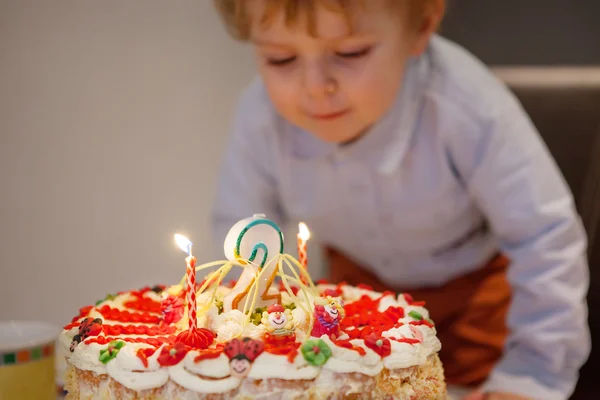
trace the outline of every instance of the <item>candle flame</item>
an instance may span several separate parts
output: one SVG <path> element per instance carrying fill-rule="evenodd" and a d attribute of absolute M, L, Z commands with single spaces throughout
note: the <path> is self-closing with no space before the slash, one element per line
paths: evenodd
<path fill-rule="evenodd" d="M 299 236 L 303 241 L 307 241 L 310 237 L 310 235 L 311 235 L 309 230 L 305 223 L 301 222 L 300 222 L 298 228 L 299 226 Z"/>
<path fill-rule="evenodd" d="M 179 247 L 180 248 L 189 255 L 191 255 L 192 246 L 192 242 L 187 238 L 184 236 L 179 234 L 175 234 L 174 237 L 176 242 Z"/>

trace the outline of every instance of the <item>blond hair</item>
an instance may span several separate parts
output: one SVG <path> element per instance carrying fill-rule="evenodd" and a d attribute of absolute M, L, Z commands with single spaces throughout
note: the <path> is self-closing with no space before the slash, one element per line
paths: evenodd
<path fill-rule="evenodd" d="M 343 14 L 351 30 L 352 28 L 352 16 L 356 9 L 364 6 L 368 0 L 264 0 L 266 4 L 263 14 L 260 19 L 260 25 L 267 26 L 278 12 L 283 11 L 286 26 L 291 27 L 296 24 L 300 15 L 305 14 L 308 33 L 316 37 L 316 10 L 318 6 L 322 6 L 328 10 Z M 216 7 L 229 33 L 236 39 L 244 41 L 250 39 L 251 25 L 251 20 L 246 7 L 249 0 L 213 0 Z M 405 6 L 408 12 L 409 23 L 418 25 L 422 18 L 427 7 L 434 0 L 388 0 L 389 7 Z"/>

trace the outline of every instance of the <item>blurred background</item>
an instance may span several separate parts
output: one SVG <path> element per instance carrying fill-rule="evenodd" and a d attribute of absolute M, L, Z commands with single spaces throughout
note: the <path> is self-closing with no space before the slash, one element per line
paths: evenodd
<path fill-rule="evenodd" d="M 209 231 L 209 216 L 217 170 L 226 141 L 236 96 L 256 73 L 250 49 L 228 38 L 209 0 L 37 0 L 0 0 L 0 318 L 42 319 L 63 326 L 81 307 L 117 290 L 178 281 L 185 272 L 184 254 L 173 243 L 174 232 L 186 234 L 194 243 L 194 251 L 200 262 L 224 258 L 219 244 L 212 243 Z M 589 231 L 595 230 L 600 194 L 593 182 L 600 182 L 600 174 L 593 178 L 594 146 L 600 133 L 600 3 L 596 0 L 450 0 L 448 16 L 443 25 L 443 34 L 468 48 L 514 86 L 539 127 L 546 126 L 551 133 L 542 132 L 551 147 L 567 151 L 556 155 L 576 195 Z M 323 276 L 323 266 L 318 247 L 318 237 L 309 242 L 309 266 L 315 279 Z M 295 255 L 295 227 L 286 228 L 287 251 Z M 600 256 L 590 253 L 593 287 L 598 288 L 594 267 L 600 267 Z M 589 317 L 597 319 L 599 304 L 595 298 Z"/>

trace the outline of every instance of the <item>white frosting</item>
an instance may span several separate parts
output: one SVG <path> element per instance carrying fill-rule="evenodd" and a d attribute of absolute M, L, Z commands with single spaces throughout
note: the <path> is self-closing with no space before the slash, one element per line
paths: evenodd
<path fill-rule="evenodd" d="M 397 302 L 399 306 L 404 307 L 408 306 L 408 303 L 404 295 L 405 294 L 399 294 L 397 297 Z"/>
<path fill-rule="evenodd" d="M 370 298 L 374 300 L 381 297 L 382 293 L 347 285 L 343 285 L 341 288 L 345 302 L 350 302 L 355 301 L 359 299 L 363 296 L 366 295 Z"/>
<path fill-rule="evenodd" d="M 406 368 L 425 363 L 430 352 L 421 345 L 417 344 L 416 345 L 390 340 L 391 346 L 391 354 L 383 359 L 384 366 L 388 369 L 397 369 Z"/>
<path fill-rule="evenodd" d="M 384 312 L 390 307 L 397 307 L 398 303 L 394 295 L 390 294 L 385 296 L 380 300 L 378 307 L 378 311 L 380 312 Z"/>
<path fill-rule="evenodd" d="M 120 349 L 116 357 L 106 364 L 106 370 L 109 376 L 130 389 L 138 391 L 150 389 L 162 386 L 168 382 L 169 378 L 169 374 L 167 369 L 161 367 L 157 361 L 161 349 L 157 349 L 151 357 L 148 357 L 148 367 L 145 367 L 142 361 L 136 354 L 138 349 L 144 348 L 150 346 L 144 344 L 128 343 Z"/>
<path fill-rule="evenodd" d="M 241 311 L 235 309 L 221 314 L 214 317 L 211 327 L 212 330 L 217 333 L 217 342 L 225 342 L 234 338 L 242 337 L 243 336 L 255 339 L 259 339 L 263 336 L 265 329 L 263 325 L 255 325 L 251 322 L 244 322 L 246 317 Z"/>
<path fill-rule="evenodd" d="M 420 325 L 415 327 L 420 331 L 423 336 L 423 341 L 422 345 L 429 349 L 431 353 L 436 353 L 440 351 L 442 346 L 440 341 L 437 335 L 435 328 L 431 328 L 424 325 Z"/>
<path fill-rule="evenodd" d="M 342 347 L 335 345 L 325 334 L 320 338 L 329 346 L 332 351 L 332 355 L 324 365 L 323 368 L 339 373 L 359 373 L 370 376 L 374 376 L 380 373 L 383 368 L 383 363 L 379 363 L 380 357 L 369 349 L 372 354 L 364 357 L 359 354 L 358 351 Z M 361 340 L 356 340 L 354 343 L 360 342 L 365 343 Z"/>
<path fill-rule="evenodd" d="M 186 368 L 183 362 L 180 363 L 169 368 L 169 375 L 173 381 L 186 389 L 200 393 L 225 393 L 235 389 L 240 385 L 241 379 L 231 376 L 221 379 L 204 379 L 193 373 Z"/>
<path fill-rule="evenodd" d="M 183 361 L 184 366 L 191 372 L 208 377 L 215 378 L 224 378 L 230 375 L 229 364 L 229 360 L 225 354 L 221 353 L 218 357 L 213 359 L 207 358 L 204 359 L 199 362 L 195 362 L 194 359 L 198 356 L 199 352 L 197 351 L 192 351 L 188 353 Z"/>
<path fill-rule="evenodd" d="M 313 379 L 319 375 L 320 368 L 308 365 L 301 354 L 297 355 L 293 363 L 290 363 L 287 356 L 277 355 L 263 352 L 255 360 L 249 372 L 248 377 L 252 379 L 263 379 L 274 378 L 292 380 L 306 380 Z"/>
<path fill-rule="evenodd" d="M 104 349 L 108 346 L 95 343 L 92 343 L 88 345 L 78 345 L 74 350 L 74 351 L 69 358 L 69 362 L 79 369 L 94 372 L 98 374 L 106 374 L 106 367 L 99 359 L 100 350 Z"/>
<path fill-rule="evenodd" d="M 418 313 L 424 318 L 429 319 L 429 311 L 425 308 L 421 306 L 415 306 L 409 305 L 403 307 L 405 316 L 402 320 L 404 322 L 408 322 L 416 320 L 410 316 L 409 315 L 410 311 L 414 311 Z"/>
<path fill-rule="evenodd" d="M 365 350 L 366 354 L 362 357 L 362 361 L 364 365 L 369 366 L 374 366 L 382 361 L 380 356 L 372 350 L 367 347 L 362 339 L 354 339 L 349 342 L 358 347 L 362 347 Z"/>

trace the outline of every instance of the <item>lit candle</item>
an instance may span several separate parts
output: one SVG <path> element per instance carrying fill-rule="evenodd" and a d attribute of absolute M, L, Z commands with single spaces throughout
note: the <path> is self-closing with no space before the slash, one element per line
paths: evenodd
<path fill-rule="evenodd" d="M 176 234 L 175 237 L 176 242 L 180 248 L 188 254 L 186 258 L 186 294 L 188 314 L 188 321 L 189 329 L 192 330 L 197 328 L 196 301 L 196 278 L 195 267 L 196 259 L 192 254 L 192 242 L 182 235 Z"/>
<path fill-rule="evenodd" d="M 196 296 L 196 273 L 195 268 L 196 259 L 192 254 L 192 242 L 182 235 L 176 234 L 175 240 L 179 247 L 188 254 L 186 261 L 186 293 L 188 317 L 188 329 L 181 332 L 176 336 L 176 341 L 194 349 L 206 349 L 214 341 L 215 335 L 209 330 L 205 328 L 197 328 L 197 321 Z"/>
<path fill-rule="evenodd" d="M 305 223 L 301 222 L 299 224 L 299 231 L 297 235 L 297 240 L 299 260 L 300 263 L 306 270 L 307 266 L 307 242 L 310 237 L 310 232 L 307 227 Z"/>

